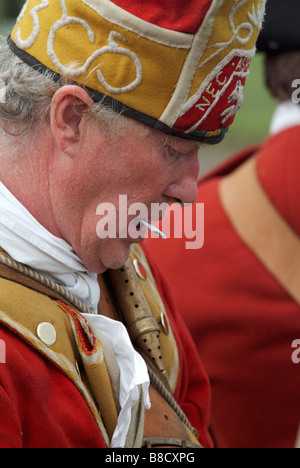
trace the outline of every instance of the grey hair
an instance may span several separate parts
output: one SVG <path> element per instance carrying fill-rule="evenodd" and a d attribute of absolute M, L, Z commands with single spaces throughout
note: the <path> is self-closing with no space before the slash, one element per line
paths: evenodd
<path fill-rule="evenodd" d="M 2 38 L 0 41 L 0 84 L 2 84 L 0 106 L 0 128 L 1 136 L 17 136 L 22 137 L 29 133 L 34 123 L 49 122 L 52 97 L 59 88 L 71 82 L 68 79 L 63 77 L 58 81 L 54 79 L 54 73 L 50 71 L 42 74 L 33 68 L 21 61 L 12 51 Z M 117 112 L 100 102 L 94 104 L 89 111 L 89 115 L 101 120 L 108 125 L 112 131 L 112 125 L 118 134 L 122 133 L 127 124 L 127 118 L 123 116 L 120 120 L 120 112 Z"/>

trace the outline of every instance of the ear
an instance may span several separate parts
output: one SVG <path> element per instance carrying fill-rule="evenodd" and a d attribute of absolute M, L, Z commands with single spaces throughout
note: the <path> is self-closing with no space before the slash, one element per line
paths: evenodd
<path fill-rule="evenodd" d="M 53 95 L 51 106 L 51 126 L 52 132 L 57 144 L 61 151 L 71 157 L 75 155 L 78 144 L 82 135 L 82 120 L 84 115 L 94 103 L 92 99 L 84 89 L 75 85 L 68 85 L 61 88 Z"/>

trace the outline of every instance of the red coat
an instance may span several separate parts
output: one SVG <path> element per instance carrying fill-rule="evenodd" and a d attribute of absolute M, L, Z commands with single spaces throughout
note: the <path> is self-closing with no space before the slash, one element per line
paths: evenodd
<path fill-rule="evenodd" d="M 0 363 L 0 448 L 104 448 L 106 445 L 89 408 L 81 394 L 75 386 L 61 371 L 8 328 L 0 324 L 0 339 L 5 343 L 6 351 L 6 363 Z M 165 286 L 156 275 L 159 289 L 166 297 L 165 301 L 169 317 L 178 346 L 180 365 L 180 372 L 175 397 L 189 418 L 192 424 L 199 432 L 201 444 L 211 448 L 212 443 L 208 431 L 210 412 L 210 390 L 207 377 L 202 367 L 192 340 L 182 320 L 172 309 Z"/>
<path fill-rule="evenodd" d="M 221 179 L 253 154 L 252 148 L 240 154 L 200 183 L 198 202 L 205 203 L 205 244 L 201 250 L 184 250 L 185 239 L 153 240 L 148 241 L 147 249 L 157 261 L 169 281 L 178 309 L 184 318 L 193 336 L 202 360 L 211 380 L 212 388 L 212 430 L 217 447 L 294 447 L 300 419 L 300 366 L 292 362 L 292 342 L 300 337 L 300 308 L 243 242 L 234 229 L 220 202 L 218 189 Z M 300 127 L 294 127 L 271 138 L 263 145 L 258 154 L 258 177 L 265 191 L 276 208 L 298 235 L 300 235 L 300 185 L 299 181 L 300 167 Z"/>

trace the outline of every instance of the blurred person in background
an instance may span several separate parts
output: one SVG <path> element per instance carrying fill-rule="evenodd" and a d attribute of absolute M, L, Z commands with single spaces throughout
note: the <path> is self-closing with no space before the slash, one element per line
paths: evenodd
<path fill-rule="evenodd" d="M 205 242 L 202 250 L 186 250 L 185 239 L 153 240 L 148 242 L 147 248 L 166 276 L 181 314 L 184 318 L 192 334 L 212 384 L 212 418 L 211 429 L 217 447 L 294 447 L 300 419 L 300 369 L 299 365 L 300 325 L 300 183 L 300 108 L 299 103 L 300 89 L 300 5 L 298 0 L 268 0 L 266 22 L 258 42 L 258 49 L 265 54 L 266 86 L 279 103 L 271 123 L 270 135 L 261 146 L 246 149 L 200 180 L 198 203 L 205 203 Z M 265 111 L 257 101 L 257 112 Z"/>

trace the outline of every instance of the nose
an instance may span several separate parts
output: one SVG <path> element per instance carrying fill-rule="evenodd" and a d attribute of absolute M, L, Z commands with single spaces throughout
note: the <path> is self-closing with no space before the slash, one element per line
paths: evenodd
<path fill-rule="evenodd" d="M 182 164 L 176 175 L 175 181 L 170 184 L 165 191 L 164 195 L 170 198 L 183 204 L 191 204 L 195 202 L 197 198 L 198 192 L 199 164 L 198 151 L 193 155 L 184 157 L 182 160 Z"/>

